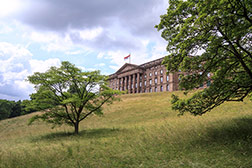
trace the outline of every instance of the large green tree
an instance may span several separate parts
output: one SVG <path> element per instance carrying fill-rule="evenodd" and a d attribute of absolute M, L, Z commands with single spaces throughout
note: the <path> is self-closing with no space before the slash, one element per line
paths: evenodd
<path fill-rule="evenodd" d="M 252 0 L 169 0 L 169 6 L 167 10 L 167 14 L 162 14 L 160 24 L 155 27 L 162 32 L 162 37 L 168 42 L 167 49 L 169 55 L 165 57 L 163 62 L 166 66 L 169 72 L 174 72 L 180 70 L 186 72 L 186 75 L 181 76 L 180 84 L 180 88 L 186 91 L 199 87 L 202 83 L 206 83 L 212 81 L 210 87 L 195 93 L 191 98 L 185 99 L 180 99 L 173 94 L 173 109 L 179 110 L 181 114 L 187 111 L 195 115 L 201 115 L 221 104 L 226 101 L 243 101 L 244 98 L 251 94 L 252 90 Z M 211 79 L 209 77 L 210 73 Z"/>
<path fill-rule="evenodd" d="M 106 103 L 111 103 L 118 98 L 115 97 L 116 94 L 120 94 L 120 91 L 113 90 L 106 86 L 106 76 L 100 75 L 100 71 L 87 72 L 83 72 L 72 64 L 68 62 L 62 62 L 61 67 L 52 67 L 44 73 L 39 73 L 37 72 L 27 78 L 29 82 L 35 85 L 36 93 L 32 94 L 31 104 L 32 108 L 40 108 L 42 109 L 47 108 L 44 113 L 35 116 L 31 118 L 30 123 L 38 119 L 51 123 L 55 125 L 67 124 L 73 126 L 75 129 L 75 133 L 78 134 L 79 130 L 79 123 L 90 115 L 93 114 L 102 115 L 102 106 Z"/>

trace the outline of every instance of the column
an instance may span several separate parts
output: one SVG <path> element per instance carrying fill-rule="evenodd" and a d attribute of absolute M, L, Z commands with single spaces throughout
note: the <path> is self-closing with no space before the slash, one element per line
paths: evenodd
<path fill-rule="evenodd" d="M 140 79 L 140 75 L 141 74 L 137 73 L 137 93 L 141 92 L 140 91 L 139 88 L 140 90 L 139 85 Z"/>
<path fill-rule="evenodd" d="M 142 93 L 144 93 L 144 89 L 145 87 L 144 82 L 146 79 L 144 77 L 144 72 L 142 75 L 142 86 L 141 90 L 142 88 Z"/>
<path fill-rule="evenodd" d="M 129 77 L 129 88 L 128 89 L 130 94 L 132 90 L 131 85 L 132 81 L 131 80 L 131 74 Z"/>
<path fill-rule="evenodd" d="M 121 90 L 121 78 L 118 78 L 118 90 Z"/>
<path fill-rule="evenodd" d="M 124 91 L 128 90 L 127 89 L 127 77 L 124 77 Z"/>
<path fill-rule="evenodd" d="M 135 93 L 135 83 L 136 83 L 135 79 L 136 75 L 134 73 L 133 75 L 133 93 Z"/>

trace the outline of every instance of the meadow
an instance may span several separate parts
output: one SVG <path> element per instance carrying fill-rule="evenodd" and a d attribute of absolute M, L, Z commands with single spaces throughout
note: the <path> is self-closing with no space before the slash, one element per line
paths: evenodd
<path fill-rule="evenodd" d="M 212 111 L 201 116 L 193 116 L 189 114 L 178 116 L 178 112 L 171 110 L 171 93 L 165 92 L 161 93 L 150 93 L 131 95 L 121 95 L 121 101 L 104 107 L 104 116 L 92 116 L 82 122 L 80 126 L 80 134 L 76 135 L 72 134 L 74 128 L 67 126 L 62 126 L 51 129 L 51 125 L 41 122 L 36 122 L 30 126 L 27 125 L 29 118 L 36 113 L 10 119 L 0 121 L 0 168 L 67 168 L 71 167 L 96 168 L 125 168 L 130 167 L 185 168 L 247 168 L 252 167 L 252 102 L 247 99 L 243 102 L 231 102 L 223 104 Z M 175 93 L 182 96 L 182 92 Z"/>

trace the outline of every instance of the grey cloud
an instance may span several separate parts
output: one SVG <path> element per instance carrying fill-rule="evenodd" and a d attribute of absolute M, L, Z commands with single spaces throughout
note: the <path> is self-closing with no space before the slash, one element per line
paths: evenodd
<path fill-rule="evenodd" d="M 56 31 L 69 28 L 90 28 L 100 26 L 106 26 L 110 25 L 113 18 L 118 18 L 122 22 L 126 22 L 140 18 L 150 12 L 154 6 L 159 5 L 158 1 L 149 0 L 125 0 L 121 1 L 117 0 L 73 0 L 75 1 L 69 0 L 38 0 L 34 1 L 30 1 L 30 5 L 21 13 L 19 13 L 19 19 L 24 22 L 37 28 L 42 29 L 56 30 Z"/>
<path fill-rule="evenodd" d="M 168 6 L 165 6 L 165 0 L 98 0 L 35 0 L 26 0 L 31 4 L 19 13 L 17 17 L 20 21 L 33 27 L 40 30 L 53 31 L 60 33 L 67 34 L 69 30 L 73 29 L 78 30 L 91 29 L 97 27 L 102 27 L 105 32 L 102 34 L 94 41 L 86 43 L 81 39 L 79 35 L 73 33 L 70 35 L 73 42 L 94 46 L 96 48 L 115 48 L 130 48 L 134 49 L 138 47 L 136 43 L 132 43 L 131 39 L 122 39 L 117 35 L 116 39 L 112 39 L 104 33 L 111 32 L 114 23 L 118 23 L 120 27 L 121 27 L 130 33 L 133 37 L 140 37 L 151 38 L 155 36 L 160 36 L 154 28 L 155 24 L 158 24 L 159 20 L 159 16 L 165 12 L 164 9 Z"/>
<path fill-rule="evenodd" d="M 94 48 L 98 48 L 101 50 L 105 50 L 109 48 L 110 50 L 123 49 L 129 50 L 130 49 L 137 49 L 140 47 L 137 42 L 132 40 L 134 39 L 125 39 L 118 37 L 115 39 L 113 39 L 107 35 L 108 33 L 106 32 L 102 32 L 98 37 L 91 41 L 87 40 L 83 40 L 80 36 L 79 33 L 71 33 L 70 36 L 71 40 L 75 43 L 85 45 Z"/>

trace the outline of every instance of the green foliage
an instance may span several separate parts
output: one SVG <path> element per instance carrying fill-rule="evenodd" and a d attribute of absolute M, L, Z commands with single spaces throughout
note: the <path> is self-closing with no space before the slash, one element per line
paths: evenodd
<path fill-rule="evenodd" d="M 170 54 L 166 56 L 163 62 L 166 66 L 169 72 L 174 72 L 180 70 L 187 73 L 185 75 L 181 75 L 180 88 L 187 91 L 198 87 L 204 83 L 211 83 L 210 87 L 198 92 L 190 98 L 182 100 L 177 97 L 173 100 L 173 109 L 179 110 L 181 115 L 187 111 L 195 115 L 201 115 L 221 104 L 226 101 L 241 101 L 252 92 L 252 31 L 252 0 L 199 0 L 170 0 L 167 14 L 161 16 L 160 24 L 155 27 L 162 32 L 162 36 L 168 43 L 167 50 Z"/>
<path fill-rule="evenodd" d="M 14 107 L 14 102 L 12 101 L 4 100 L 0 99 L 0 120 L 4 119 L 9 118 L 10 115 L 12 111 L 13 105 Z"/>
<path fill-rule="evenodd" d="M 111 103 L 118 98 L 114 96 L 122 92 L 113 90 L 106 86 L 106 76 L 100 75 L 100 71 L 87 72 L 83 72 L 72 64 L 68 62 L 62 62 L 61 67 L 57 68 L 52 66 L 48 71 L 44 73 L 39 73 L 37 72 L 27 78 L 29 82 L 35 85 L 37 92 L 31 95 L 31 100 L 29 108 L 42 109 L 48 108 L 43 114 L 34 116 L 30 121 L 30 125 L 34 121 L 38 119 L 57 125 L 67 124 L 75 127 L 75 133 L 78 133 L 79 129 L 79 123 L 90 115 L 93 114 L 99 115 L 103 114 L 102 111 L 102 106 L 106 103 Z"/>
<path fill-rule="evenodd" d="M 16 117 L 21 115 L 26 114 L 28 113 L 28 111 L 25 110 L 27 102 L 29 102 L 29 100 L 20 101 L 22 100 L 20 100 L 16 102 L 14 101 L 0 99 L 0 120 L 10 118 Z M 30 112 L 35 112 L 33 111 L 29 111 L 30 114 Z"/>
<path fill-rule="evenodd" d="M 9 118 L 16 117 L 21 115 L 22 111 L 21 101 L 20 100 L 16 102 L 13 102 L 13 106 L 11 110 L 11 112 Z"/>

